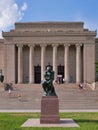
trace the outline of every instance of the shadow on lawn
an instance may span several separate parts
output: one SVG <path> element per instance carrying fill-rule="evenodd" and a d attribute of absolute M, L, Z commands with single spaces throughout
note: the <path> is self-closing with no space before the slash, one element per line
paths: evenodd
<path fill-rule="evenodd" d="M 94 120 L 88 119 L 90 120 L 82 119 L 78 119 L 74 120 L 75 122 L 80 123 L 98 123 L 98 120 Z"/>

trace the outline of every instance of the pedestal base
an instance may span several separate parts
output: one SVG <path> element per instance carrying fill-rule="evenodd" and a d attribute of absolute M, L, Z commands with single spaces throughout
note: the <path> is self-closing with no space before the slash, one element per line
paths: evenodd
<path fill-rule="evenodd" d="M 43 96 L 41 102 L 41 112 L 40 123 L 60 123 L 59 110 L 59 104 L 58 97 L 56 96 Z"/>

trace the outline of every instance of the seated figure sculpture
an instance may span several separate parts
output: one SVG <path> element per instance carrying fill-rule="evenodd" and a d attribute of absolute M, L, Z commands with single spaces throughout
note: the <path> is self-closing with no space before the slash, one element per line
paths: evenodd
<path fill-rule="evenodd" d="M 55 90 L 53 85 L 54 75 L 54 71 L 53 71 L 51 66 L 49 66 L 51 65 L 47 66 L 44 74 L 44 80 L 42 81 L 42 85 L 44 92 L 43 96 L 56 96 Z"/>

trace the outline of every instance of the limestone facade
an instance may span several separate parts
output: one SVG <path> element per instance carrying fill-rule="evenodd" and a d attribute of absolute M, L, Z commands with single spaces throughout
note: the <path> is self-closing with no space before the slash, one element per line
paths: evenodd
<path fill-rule="evenodd" d="M 91 31 L 87 29 L 84 28 L 84 23 L 82 22 L 35 22 L 37 23 L 31 22 L 33 23 L 15 23 L 15 28 L 14 30 L 10 30 L 10 32 L 4 32 L 2 33 L 3 37 L 4 38 L 0 40 L 0 70 L 1 68 L 3 75 L 4 73 L 4 81 L 6 82 L 23 83 L 40 83 L 43 78 L 44 71 L 47 65 L 49 64 L 52 66 L 55 73 L 55 80 L 57 79 L 58 75 L 62 75 L 66 83 L 67 82 L 79 83 L 82 82 L 94 82 L 95 80 L 95 47 L 96 31 Z"/>
<path fill-rule="evenodd" d="M 95 43 L 95 62 L 98 62 L 98 38 L 96 38 L 95 41 L 96 45 Z"/>

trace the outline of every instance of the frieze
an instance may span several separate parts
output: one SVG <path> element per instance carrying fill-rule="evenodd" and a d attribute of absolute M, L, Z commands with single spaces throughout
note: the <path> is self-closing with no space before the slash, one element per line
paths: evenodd
<path fill-rule="evenodd" d="M 72 41 L 47 41 L 43 40 L 45 41 L 36 41 L 30 42 L 24 41 L 10 42 L 5 42 L 5 44 L 7 44 L 14 45 L 12 44 L 18 45 L 22 45 L 20 44 L 25 45 L 34 45 L 32 46 L 37 45 L 74 45 L 79 44 L 77 45 L 86 44 L 95 44 L 95 42 L 94 41 L 90 42 L 92 41 L 76 41 L 78 40 Z"/>
<path fill-rule="evenodd" d="M 90 36 L 86 36 L 86 40 L 94 40 L 95 38 L 96 37 Z"/>
<path fill-rule="evenodd" d="M 8 41 L 12 41 L 13 39 L 13 37 L 6 37 L 5 40 Z"/>
<path fill-rule="evenodd" d="M 50 36 L 44 37 L 46 36 L 40 37 L 35 37 L 37 36 L 33 37 L 15 37 L 13 38 L 13 42 L 17 41 L 21 41 L 28 42 L 29 41 L 34 42 L 34 41 L 38 42 L 43 41 L 41 42 L 46 41 L 52 41 L 50 42 L 54 41 L 58 42 L 56 41 L 62 41 L 60 42 L 65 41 L 77 41 L 75 40 L 80 41 L 84 41 L 87 39 L 85 37 L 81 36 Z"/>

